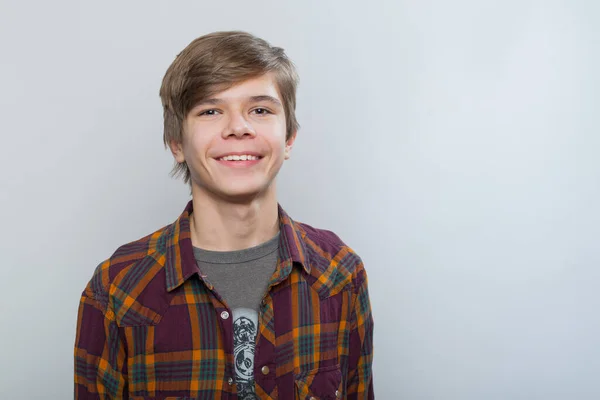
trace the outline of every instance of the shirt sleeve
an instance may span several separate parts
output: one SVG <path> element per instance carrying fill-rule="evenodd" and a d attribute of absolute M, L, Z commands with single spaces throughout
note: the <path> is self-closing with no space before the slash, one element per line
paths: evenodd
<path fill-rule="evenodd" d="M 81 297 L 79 306 L 74 354 L 74 396 L 76 400 L 127 399 L 127 381 L 125 344 L 120 336 L 114 313 L 108 305 L 108 301 L 95 297 L 88 287 Z"/>
<path fill-rule="evenodd" d="M 351 327 L 349 345 L 349 350 L 347 396 L 347 400 L 374 400 L 374 393 L 372 367 L 373 357 L 373 332 L 374 326 L 368 290 L 368 281 L 366 272 L 361 265 L 357 273 L 353 309 L 351 319 Z"/>

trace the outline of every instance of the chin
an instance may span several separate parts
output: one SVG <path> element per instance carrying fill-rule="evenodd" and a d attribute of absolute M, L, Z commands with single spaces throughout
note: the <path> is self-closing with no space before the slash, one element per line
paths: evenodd
<path fill-rule="evenodd" d="M 265 195 L 267 192 L 262 188 L 246 188 L 242 189 L 240 188 L 235 189 L 223 190 L 221 193 L 228 199 L 235 200 L 239 200 L 240 202 L 244 202 L 250 200 L 252 200 Z"/>

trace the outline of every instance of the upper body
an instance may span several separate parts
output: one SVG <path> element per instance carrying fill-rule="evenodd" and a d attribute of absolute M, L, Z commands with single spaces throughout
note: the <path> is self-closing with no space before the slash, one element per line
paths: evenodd
<path fill-rule="evenodd" d="M 196 39 L 177 56 L 162 81 L 161 92 L 165 123 L 164 142 L 174 155 L 176 173 L 182 173 L 193 197 L 177 220 L 149 235 L 120 247 L 107 259 L 98 265 L 80 300 L 75 348 L 75 397 L 79 399 L 336 399 L 372 399 L 373 324 L 365 269 L 359 256 L 332 232 L 293 221 L 277 201 L 276 177 L 285 160 L 289 159 L 299 126 L 294 115 L 297 78 L 294 68 L 281 49 L 244 32 L 217 32 Z"/>
<path fill-rule="evenodd" d="M 167 398 L 234 399 L 238 389 L 235 380 L 233 312 L 219 297 L 218 290 L 198 266 L 191 239 L 189 216 L 194 207 L 191 201 L 175 222 L 143 238 L 120 247 L 111 257 L 98 266 L 81 299 L 75 354 L 77 399 L 101 398 L 160 399 Z M 366 273 L 360 258 L 333 233 L 293 221 L 280 207 L 280 226 L 278 260 L 259 308 L 254 371 L 256 396 L 261 399 L 294 399 L 297 391 L 300 399 L 336 399 L 336 391 L 341 399 L 372 399 L 372 337 L 373 323 L 369 305 Z"/>

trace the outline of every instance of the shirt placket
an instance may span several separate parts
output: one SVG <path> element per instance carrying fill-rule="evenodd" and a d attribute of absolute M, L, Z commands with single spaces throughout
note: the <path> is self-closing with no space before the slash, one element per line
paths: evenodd
<path fill-rule="evenodd" d="M 214 317 L 219 325 L 223 336 L 222 341 L 227 359 L 225 368 L 222 395 L 221 399 L 226 400 L 237 400 L 237 390 L 235 378 L 234 350 L 233 347 L 233 313 L 222 297 L 215 289 L 213 285 L 208 281 L 207 276 L 201 274 L 200 278 L 209 290 L 211 294 L 210 298 L 214 309 Z"/>
<path fill-rule="evenodd" d="M 273 387 L 276 376 L 276 364 L 274 360 L 274 345 L 264 337 L 263 333 L 269 322 L 269 317 L 273 312 L 271 296 L 267 294 L 263 299 L 260 304 L 258 322 L 258 329 L 255 346 L 254 374 L 255 384 L 265 389 Z"/>
<path fill-rule="evenodd" d="M 275 347 L 276 342 L 275 331 L 271 331 L 267 326 L 274 326 L 274 312 L 276 305 L 273 300 L 271 293 L 274 287 L 284 283 L 291 271 L 292 262 L 289 260 L 285 262 L 280 263 L 268 286 L 268 288 L 260 304 L 258 322 L 258 331 L 256 340 L 255 351 L 254 373 L 256 385 L 259 385 L 264 393 L 261 399 L 273 400 L 277 399 L 277 390 L 276 386 L 277 370 Z M 267 339 L 271 336 L 271 340 Z"/>

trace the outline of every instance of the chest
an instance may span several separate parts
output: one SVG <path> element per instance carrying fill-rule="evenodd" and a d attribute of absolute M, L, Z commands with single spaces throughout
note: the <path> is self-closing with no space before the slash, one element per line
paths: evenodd
<path fill-rule="evenodd" d="M 210 289 L 199 280 L 189 280 L 177 290 L 160 319 L 152 324 L 134 324 L 119 327 L 120 333 L 126 344 L 129 391 L 133 398 L 201 398 L 238 399 L 235 377 L 236 353 L 235 335 L 239 333 L 234 324 L 233 312 L 214 290 Z M 303 398 L 332 399 L 343 390 L 343 372 L 346 367 L 351 301 L 350 291 L 342 291 L 331 296 L 321 296 L 318 291 L 299 276 L 293 274 L 290 279 L 267 289 L 259 305 L 253 369 L 256 396 L 261 399 L 286 399 Z"/>

